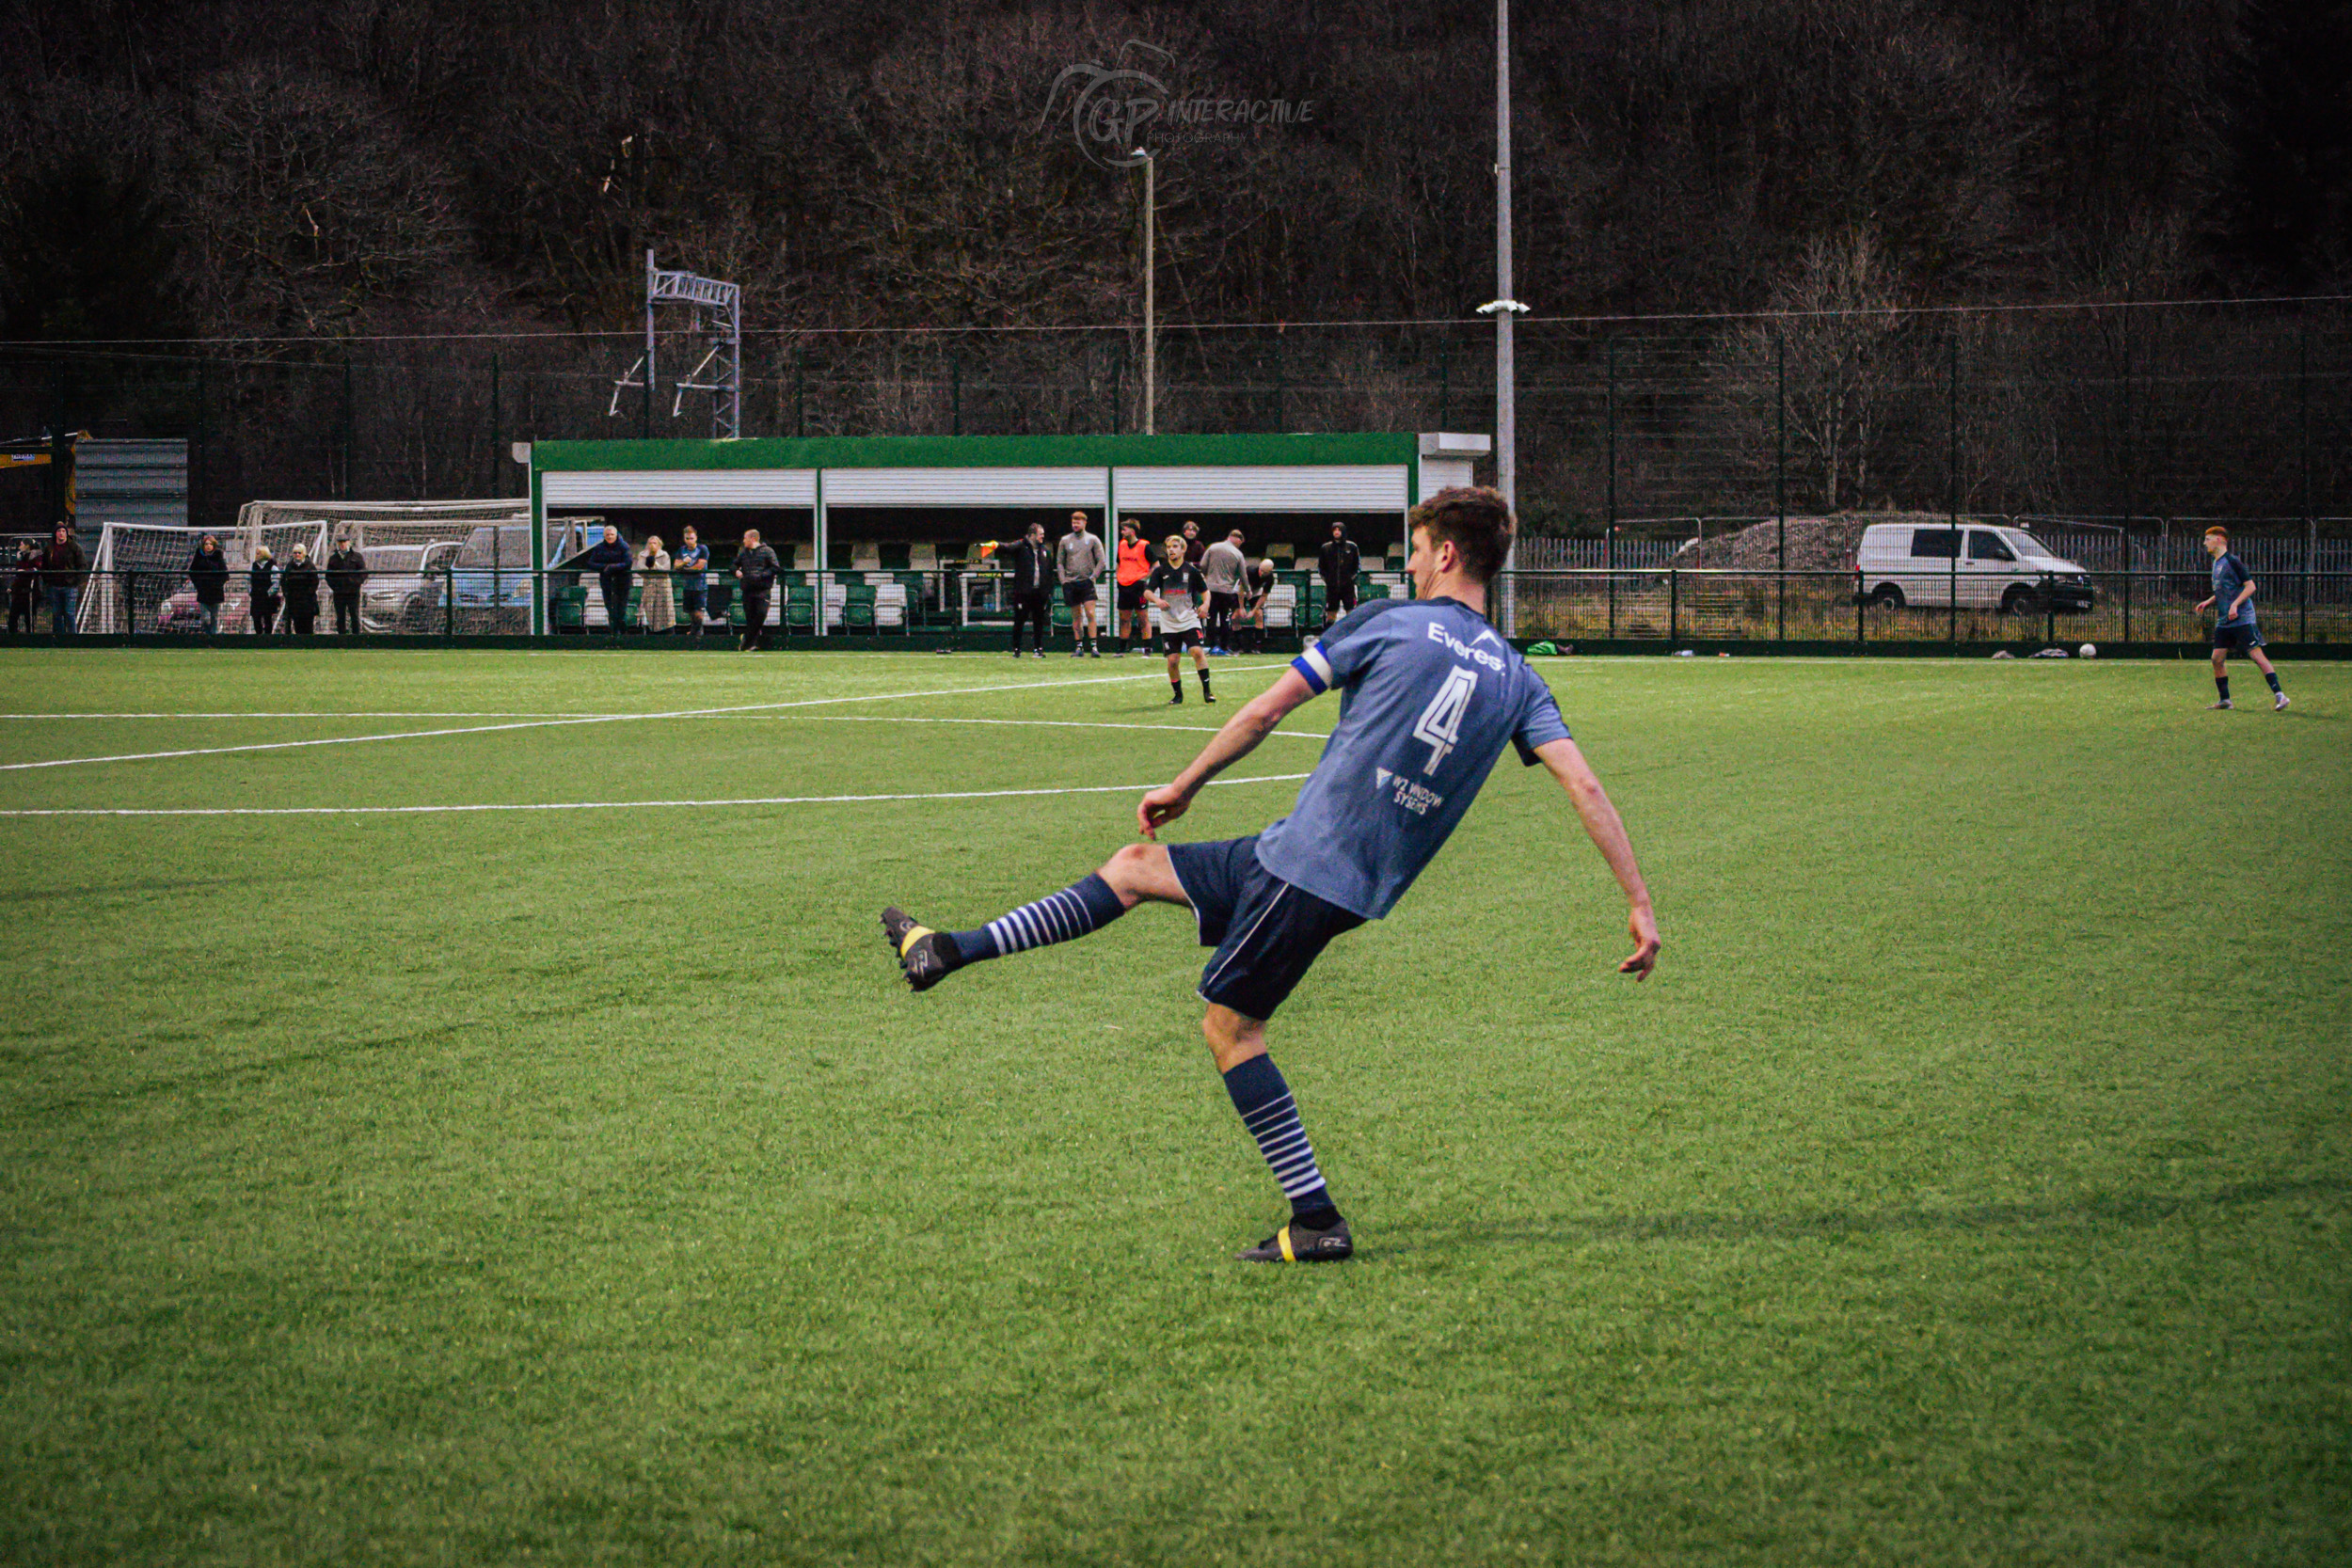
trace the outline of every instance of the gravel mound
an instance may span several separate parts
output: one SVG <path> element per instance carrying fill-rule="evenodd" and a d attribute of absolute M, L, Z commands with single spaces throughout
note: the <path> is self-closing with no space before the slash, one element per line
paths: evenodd
<path fill-rule="evenodd" d="M 1787 519 L 1788 569 L 1805 571 L 1849 571 L 1854 568 L 1859 541 L 1866 527 L 1882 523 L 1902 523 L 1927 527 L 1948 526 L 1949 518 L 1933 515 L 1894 512 L 1799 517 L 1793 515 Z M 1671 561 L 1674 566 L 1709 569 L 1771 570 L 1777 565 L 1778 523 L 1768 519 L 1737 531 L 1686 545 Z"/>

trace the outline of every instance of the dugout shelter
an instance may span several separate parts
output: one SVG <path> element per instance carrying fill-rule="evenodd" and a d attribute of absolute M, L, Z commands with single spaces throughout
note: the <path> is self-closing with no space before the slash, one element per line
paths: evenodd
<path fill-rule="evenodd" d="M 696 526 L 723 568 L 743 529 L 756 527 L 789 570 L 810 574 L 821 590 L 834 575 L 928 570 L 976 552 L 979 541 L 1015 537 L 1034 520 L 1058 539 L 1071 510 L 1088 510 L 1100 534 L 1115 540 L 1118 518 L 1136 516 L 1153 539 L 1192 518 L 1210 538 L 1242 526 L 1252 552 L 1311 562 L 1333 518 L 1344 519 L 1369 562 L 1403 567 L 1406 514 L 1418 499 L 1471 481 L 1473 461 L 1490 449 L 1484 435 L 1357 433 L 1347 434 L 985 436 L 899 436 L 534 442 L 516 446 L 530 471 L 535 583 L 545 585 L 548 546 L 566 517 L 596 514 L 634 541 L 657 531 L 673 546 L 687 522 Z M 544 586 L 532 607 L 532 631 L 550 629 Z M 832 617 L 817 613 L 806 629 L 822 637 Z"/>

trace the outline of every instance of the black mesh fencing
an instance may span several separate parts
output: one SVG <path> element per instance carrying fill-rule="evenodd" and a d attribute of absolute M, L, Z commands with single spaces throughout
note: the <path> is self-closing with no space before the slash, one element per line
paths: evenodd
<path fill-rule="evenodd" d="M 1914 511 L 2106 519 L 2143 533 L 2166 518 L 2314 519 L 2352 515 L 2352 317 L 2340 306 L 1883 312 L 1683 323 L 1525 321 L 1518 330 L 1518 498 L 1530 535 L 1640 531 L 1645 519 Z M 249 499 L 462 499 L 522 494 L 525 479 L 508 448 L 527 439 L 711 435 L 708 397 L 613 388 L 643 344 L 634 333 L 278 344 L 0 347 L 0 434 L 22 438 L 60 428 L 115 436 L 183 436 L 191 442 L 192 523 L 221 528 Z M 1140 333 L 1115 328 L 993 333 L 755 333 L 745 341 L 744 435 L 1069 434 L 1137 432 L 1143 417 Z M 1495 404 L 1492 329 L 1465 325 L 1163 328 L 1158 337 L 1153 427 L 1164 432 L 1491 431 Z M 0 474 L 0 526 L 37 530 L 55 506 L 43 469 Z"/>

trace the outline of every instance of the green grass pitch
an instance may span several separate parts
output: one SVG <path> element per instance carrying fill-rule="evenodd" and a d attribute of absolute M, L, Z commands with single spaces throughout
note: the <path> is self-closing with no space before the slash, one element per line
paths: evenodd
<path fill-rule="evenodd" d="M 882 903 L 968 925 L 1076 879 L 1131 836 L 1136 792 L 1168 776 L 1277 661 L 1219 660 L 1220 708 L 1168 707 L 1155 664 L 889 656 L 23 651 L 0 656 L 10 714 L 164 715 L 0 720 L 0 763 L 144 756 L 0 771 L 0 808 L 335 808 L 316 815 L 1 816 L 8 983 L 0 1055 L 0 1560 L 31 1562 L 2250 1563 L 2344 1562 L 2352 1529 L 2352 666 L 2288 667 L 2289 714 L 2239 665 L 2240 712 L 2215 714 L 2201 663 L 1553 660 L 1544 670 L 1635 835 L 1669 942 L 1649 985 L 1622 980 L 1623 904 L 1549 777 L 1504 761 L 1452 845 L 1391 918 L 1341 941 L 1276 1022 L 1273 1040 L 1362 1250 L 1327 1270 L 1234 1264 L 1281 1211 L 1199 1040 L 1194 933 L 1180 911 L 1143 910 L 1096 937 L 904 992 L 874 926 Z M 1242 834 L 1280 814 L 1295 784 L 1242 782 L 1205 792 L 1183 836 Z M 754 800 L 796 803 L 358 815 L 353 807 Z M 1302 772 L 1315 741 L 1276 736 L 1236 776 Z M 729 712 L 561 725 L 548 717 Z"/>

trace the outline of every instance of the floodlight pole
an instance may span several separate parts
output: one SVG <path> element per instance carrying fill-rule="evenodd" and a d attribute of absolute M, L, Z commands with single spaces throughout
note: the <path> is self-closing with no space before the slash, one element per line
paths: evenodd
<path fill-rule="evenodd" d="M 1497 299 L 1479 309 L 1497 320 L 1496 357 L 1497 395 L 1496 448 L 1498 488 L 1517 521 L 1514 317 L 1529 309 L 1513 298 L 1510 159 L 1512 140 L 1511 128 L 1508 0 L 1497 0 L 1496 24 L 1497 71 L 1497 160 L 1494 166 L 1496 187 Z M 1506 637 L 1516 636 L 1516 531 L 1513 546 L 1504 558 L 1500 610 L 1502 629 Z"/>
<path fill-rule="evenodd" d="M 656 392 L 656 344 L 655 302 L 659 276 L 654 249 L 648 248 L 645 254 L 646 275 L 644 315 L 644 392 L 641 423 L 641 438 L 649 440 L 652 436 L 653 408 Z"/>
<path fill-rule="evenodd" d="M 1155 434 L 1155 158 L 1146 150 L 1137 147 L 1133 155 L 1143 163 L 1145 181 L 1143 242 L 1144 256 L 1143 298 L 1144 351 L 1142 428 L 1146 436 Z"/>

